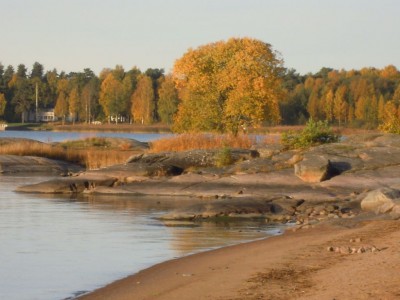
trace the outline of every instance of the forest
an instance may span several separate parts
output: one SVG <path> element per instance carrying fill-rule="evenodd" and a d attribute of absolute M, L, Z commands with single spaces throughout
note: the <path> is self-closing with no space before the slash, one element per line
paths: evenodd
<path fill-rule="evenodd" d="M 61 123 L 123 122 L 144 124 L 161 123 L 172 125 L 176 132 L 191 131 L 236 131 L 247 126 L 274 125 L 296 125 L 305 124 L 309 118 L 327 121 L 332 125 L 338 126 L 374 129 L 391 119 L 398 121 L 400 114 L 400 71 L 392 64 L 381 69 L 368 67 L 358 70 L 338 70 L 323 67 L 319 72 L 301 75 L 293 69 L 284 67 L 283 62 L 268 44 L 247 38 L 214 43 L 189 50 L 177 61 L 171 74 L 165 74 L 163 69 L 152 68 L 142 71 L 136 67 L 126 70 L 118 64 L 114 69 L 105 68 L 97 76 L 89 67 L 80 72 L 67 73 L 54 69 L 46 71 L 41 63 L 35 62 L 30 70 L 23 63 L 16 66 L 0 64 L 0 121 L 11 122 L 28 122 L 29 112 L 35 112 L 37 96 L 38 110 L 52 109 Z"/>

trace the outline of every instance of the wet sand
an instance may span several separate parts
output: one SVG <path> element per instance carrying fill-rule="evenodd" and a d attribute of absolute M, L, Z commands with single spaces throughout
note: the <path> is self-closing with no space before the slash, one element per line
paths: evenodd
<path fill-rule="evenodd" d="M 344 220 L 339 224 L 323 224 L 315 228 L 302 229 L 295 232 L 289 231 L 282 235 L 262 240 L 214 250 L 169 261 L 159 264 L 97 290 L 80 298 L 85 300 L 100 299 L 221 299 L 363 299 L 400 299 L 400 257 L 399 253 L 400 243 L 400 220 L 370 220 L 364 221 Z M 355 254 L 344 254 L 327 251 L 327 247 L 346 246 L 358 248 L 376 246 L 380 251 Z"/>

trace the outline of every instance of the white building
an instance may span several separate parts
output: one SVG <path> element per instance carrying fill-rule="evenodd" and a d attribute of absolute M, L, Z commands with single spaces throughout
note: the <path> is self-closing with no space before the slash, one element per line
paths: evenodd
<path fill-rule="evenodd" d="M 50 109 L 39 109 L 39 111 L 37 113 L 37 119 L 36 116 L 36 112 L 34 111 L 30 111 L 28 115 L 28 121 L 31 122 L 53 122 L 58 120 L 54 113 L 54 109 L 52 108 Z"/>

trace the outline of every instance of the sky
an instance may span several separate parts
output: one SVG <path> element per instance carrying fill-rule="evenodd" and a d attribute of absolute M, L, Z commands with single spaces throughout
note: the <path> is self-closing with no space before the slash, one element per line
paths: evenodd
<path fill-rule="evenodd" d="M 324 67 L 347 70 L 368 67 L 382 68 L 390 64 L 400 69 L 400 0 L 111 0 L 0 0 L 0 61 L 4 66 L 24 63 L 29 70 L 36 61 L 44 65 L 45 70 L 55 69 L 59 71 L 78 72 L 90 67 L 97 75 L 104 68 L 112 68 L 121 64 L 127 71 L 137 65 L 143 72 L 148 68 L 163 68 L 167 74 L 171 71 L 174 63 L 190 48 L 234 37 L 249 37 L 261 40 L 272 45 L 273 49 L 279 52 L 286 68 L 295 68 L 300 74 L 313 73 Z"/>

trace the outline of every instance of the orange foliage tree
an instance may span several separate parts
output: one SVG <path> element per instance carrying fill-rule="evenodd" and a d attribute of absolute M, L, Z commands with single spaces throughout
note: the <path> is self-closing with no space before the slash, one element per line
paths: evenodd
<path fill-rule="evenodd" d="M 249 38 L 232 38 L 227 41 L 222 41 L 205 45 L 193 50 L 189 49 L 175 64 L 173 70 L 173 75 L 179 95 L 181 101 L 174 122 L 174 129 L 179 132 L 198 131 L 213 131 L 238 133 L 240 127 L 253 126 L 267 120 L 271 123 L 277 123 L 280 119 L 278 100 L 281 94 L 280 75 L 283 70 L 282 61 L 270 45 L 258 40 Z"/>
<path fill-rule="evenodd" d="M 149 76 L 144 75 L 140 77 L 138 82 L 137 87 L 134 93 L 132 94 L 131 99 L 132 106 L 131 107 L 131 113 L 133 117 L 134 122 L 148 125 L 152 123 L 154 118 L 153 118 L 155 107 L 155 98 L 152 81 Z"/>

